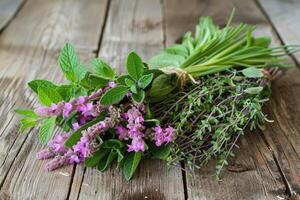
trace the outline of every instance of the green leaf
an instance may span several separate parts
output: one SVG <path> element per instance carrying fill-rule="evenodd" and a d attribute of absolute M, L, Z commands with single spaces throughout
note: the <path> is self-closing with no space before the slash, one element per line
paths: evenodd
<path fill-rule="evenodd" d="M 53 133 L 53 130 L 55 125 L 56 117 L 50 117 L 45 119 L 44 119 L 40 128 L 39 133 L 39 138 L 42 144 L 46 144 L 49 140 L 51 137 Z"/>
<path fill-rule="evenodd" d="M 161 122 L 157 119 L 146 119 L 144 122 L 147 127 L 150 126 L 148 127 L 153 127 L 159 125 L 160 123 Z"/>
<path fill-rule="evenodd" d="M 153 80 L 153 81 L 152 85 L 150 89 L 150 95 L 152 98 L 163 97 L 170 93 L 172 91 L 176 88 L 176 85 L 174 85 L 171 75 L 163 74 L 162 74 Z"/>
<path fill-rule="evenodd" d="M 61 68 L 64 73 L 66 78 L 71 81 L 74 82 L 78 82 L 82 79 L 84 78 L 85 74 L 87 71 L 84 66 L 80 64 L 74 48 L 70 43 L 66 43 L 62 50 L 61 51 L 59 59 L 59 63 Z"/>
<path fill-rule="evenodd" d="M 107 64 L 107 63 L 102 60 L 98 58 L 94 58 L 96 59 L 93 59 L 91 63 L 92 63 L 93 68 L 96 74 L 101 76 L 102 77 L 107 79 L 112 80 L 115 78 L 115 73 L 114 69 Z"/>
<path fill-rule="evenodd" d="M 118 84 L 119 85 L 127 86 L 126 85 L 126 81 L 124 80 L 129 79 L 130 79 L 132 78 L 128 75 L 122 75 L 118 77 L 116 81 Z"/>
<path fill-rule="evenodd" d="M 30 118 L 24 118 L 20 120 L 21 125 L 20 126 L 20 131 L 23 132 L 24 132 L 29 129 L 37 125 L 37 123 L 36 119 Z"/>
<path fill-rule="evenodd" d="M 246 89 L 245 88 L 245 92 L 249 94 L 259 94 L 263 89 L 263 87 L 251 87 Z"/>
<path fill-rule="evenodd" d="M 14 111 L 18 114 L 25 116 L 29 118 L 36 119 L 40 117 L 32 110 L 30 109 L 17 109 Z"/>
<path fill-rule="evenodd" d="M 248 67 L 250 68 L 246 68 L 242 70 L 243 75 L 249 78 L 258 78 L 263 77 L 263 75 L 262 70 L 254 67 Z"/>
<path fill-rule="evenodd" d="M 188 50 L 184 45 L 176 44 L 170 47 L 165 49 L 165 51 L 169 54 L 179 55 L 185 57 L 189 56 L 188 55 Z"/>
<path fill-rule="evenodd" d="M 144 65 L 141 59 L 135 52 L 132 52 L 128 55 L 127 60 L 127 71 L 130 76 L 135 80 L 137 80 L 141 77 L 142 77 L 144 70 Z"/>
<path fill-rule="evenodd" d="M 67 102 L 68 101 L 73 97 L 75 97 L 75 87 L 72 85 L 61 85 L 57 87 L 56 90 L 61 96 L 63 99 L 63 100 Z"/>
<path fill-rule="evenodd" d="M 150 84 L 153 79 L 153 74 L 151 73 L 152 74 L 143 75 L 138 81 L 138 86 L 143 89 L 144 89 Z"/>
<path fill-rule="evenodd" d="M 253 38 L 253 46 L 264 47 L 266 48 L 270 46 L 268 45 L 270 45 L 272 40 L 270 36 L 263 36 L 265 37 L 261 37 Z"/>
<path fill-rule="evenodd" d="M 109 80 L 102 77 L 96 74 L 90 74 L 88 78 L 89 83 L 91 88 L 97 89 L 103 87 L 107 86 L 107 85 L 109 81 Z"/>
<path fill-rule="evenodd" d="M 110 150 L 111 149 L 107 149 L 100 147 L 100 149 L 94 153 L 91 157 L 86 158 L 85 162 L 85 166 L 89 167 L 93 167 L 95 166 L 103 159 L 109 154 Z"/>
<path fill-rule="evenodd" d="M 85 130 L 91 126 L 99 122 L 100 121 L 102 121 L 105 117 L 105 113 L 101 113 L 100 116 L 99 116 L 95 119 L 85 124 L 78 129 L 78 130 L 71 134 L 71 136 L 66 140 L 65 145 L 68 148 L 72 148 L 80 139 L 82 135 L 82 131 Z"/>
<path fill-rule="evenodd" d="M 107 158 L 108 159 L 101 160 L 98 165 L 98 170 L 102 172 L 106 171 L 113 161 L 117 156 L 117 152 L 116 152 L 112 150 L 111 150 Z"/>
<path fill-rule="evenodd" d="M 120 140 L 116 139 L 110 139 L 106 141 L 102 144 L 103 149 L 104 148 L 107 148 L 114 149 L 112 148 L 116 149 L 120 149 L 124 147 L 125 145 Z"/>
<path fill-rule="evenodd" d="M 167 53 L 161 53 L 163 54 L 159 54 L 151 58 L 148 62 L 148 65 L 149 63 L 151 69 L 167 67 L 179 67 L 185 60 L 185 58 L 184 57 L 180 55 L 176 55 Z"/>
<path fill-rule="evenodd" d="M 122 100 L 125 96 L 129 90 L 130 89 L 126 86 L 117 86 L 105 92 L 101 98 L 100 103 L 103 105 L 109 105 L 114 104 Z"/>
<path fill-rule="evenodd" d="M 30 81 L 28 84 L 29 87 L 36 93 L 38 93 L 38 87 L 45 87 L 49 88 L 56 89 L 57 86 L 53 83 L 49 81 L 45 80 L 32 80 L 34 81 Z"/>
<path fill-rule="evenodd" d="M 140 162 L 142 155 L 142 153 L 140 152 L 132 152 L 134 153 L 129 153 L 129 155 L 125 158 L 124 169 L 124 175 L 126 180 L 130 180 L 132 177 Z"/>
<path fill-rule="evenodd" d="M 135 84 L 130 87 L 130 91 L 135 94 L 139 93 L 138 92 L 137 86 Z"/>
<path fill-rule="evenodd" d="M 133 93 L 132 95 L 132 99 L 137 103 L 140 103 L 144 101 L 145 97 L 145 92 L 142 90 L 138 90 L 138 92 L 137 93 Z"/>
<path fill-rule="evenodd" d="M 154 158 L 160 159 L 162 160 L 166 160 L 168 157 L 171 151 L 171 146 L 170 144 L 161 146 L 162 147 L 156 147 L 154 144 L 150 143 L 152 144 L 148 147 L 150 147 L 150 151 Z"/>
<path fill-rule="evenodd" d="M 130 87 L 134 85 L 135 85 L 135 83 L 132 79 L 128 78 L 125 78 L 125 84 L 129 87 Z"/>
<path fill-rule="evenodd" d="M 50 106 L 52 102 L 53 103 L 57 103 L 63 100 L 63 97 L 54 89 L 53 88 L 40 86 L 39 88 L 38 86 L 38 96 L 40 101 L 43 105 Z"/>

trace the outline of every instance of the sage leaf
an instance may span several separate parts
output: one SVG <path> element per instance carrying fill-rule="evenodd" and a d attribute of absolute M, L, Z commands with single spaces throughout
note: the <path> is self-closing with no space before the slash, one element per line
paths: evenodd
<path fill-rule="evenodd" d="M 263 75 L 262 70 L 254 67 L 248 67 L 250 68 L 246 68 L 242 70 L 243 75 L 249 78 L 258 78 L 263 77 Z"/>
<path fill-rule="evenodd" d="M 128 73 L 133 79 L 137 81 L 140 77 L 142 77 L 144 70 L 144 65 L 141 59 L 135 52 L 132 52 L 128 55 L 127 60 L 127 71 Z"/>
<path fill-rule="evenodd" d="M 132 96 L 133 100 L 137 103 L 140 103 L 144 101 L 145 96 L 145 92 L 142 90 L 138 90 L 138 92 L 137 93 L 133 93 Z"/>
<path fill-rule="evenodd" d="M 54 125 L 55 127 L 56 117 L 50 117 L 45 119 L 44 119 L 40 128 L 39 133 L 39 138 L 42 144 L 46 144 L 50 139 L 53 133 Z"/>
<path fill-rule="evenodd" d="M 153 81 L 152 85 L 150 89 L 150 95 L 152 98 L 163 97 L 170 93 L 170 92 L 176 88 L 176 85 L 174 85 L 172 79 L 170 75 L 164 74 L 162 74 L 153 80 Z"/>
<path fill-rule="evenodd" d="M 160 54 L 155 56 L 151 58 L 148 62 L 148 65 L 149 63 L 151 69 L 161 68 L 166 67 L 179 67 L 185 60 L 184 56 L 178 55 L 167 53 L 162 53 Z"/>
<path fill-rule="evenodd" d="M 116 103 L 122 100 L 125 96 L 129 90 L 130 89 L 126 86 L 117 86 L 113 88 L 112 88 L 104 93 L 104 94 L 101 98 L 100 103 L 103 105 L 111 105 Z"/>
<path fill-rule="evenodd" d="M 151 73 L 152 74 L 143 75 L 138 81 L 138 86 L 143 89 L 144 89 L 150 84 L 153 79 L 153 74 Z"/>
<path fill-rule="evenodd" d="M 135 82 L 129 78 L 125 78 L 125 84 L 130 87 L 133 85 L 135 85 Z"/>
<path fill-rule="evenodd" d="M 134 153 L 129 153 L 129 155 L 125 158 L 124 169 L 124 175 L 126 180 L 130 180 L 132 177 L 140 162 L 142 155 L 142 153 L 140 152 L 132 152 Z"/>

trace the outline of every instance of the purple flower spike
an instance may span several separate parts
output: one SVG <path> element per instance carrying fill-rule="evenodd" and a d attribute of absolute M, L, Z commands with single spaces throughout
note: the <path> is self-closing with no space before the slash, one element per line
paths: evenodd
<path fill-rule="evenodd" d="M 47 165 L 45 166 L 48 171 L 52 171 L 65 165 L 66 163 L 66 157 L 64 156 L 58 156 L 56 157 L 52 160 L 45 164 Z"/>
<path fill-rule="evenodd" d="M 55 154 L 47 148 L 48 149 L 44 149 L 38 152 L 36 156 L 37 159 L 40 160 L 51 158 L 55 156 Z"/>
<path fill-rule="evenodd" d="M 64 107 L 63 108 L 63 115 L 64 117 L 68 117 L 72 111 L 73 107 L 74 106 L 70 103 L 65 103 Z"/>
<path fill-rule="evenodd" d="M 38 107 L 33 111 L 38 115 L 39 115 L 43 117 L 47 117 L 51 115 L 51 113 L 52 113 L 50 108 L 49 107 L 41 106 L 39 107 Z"/>

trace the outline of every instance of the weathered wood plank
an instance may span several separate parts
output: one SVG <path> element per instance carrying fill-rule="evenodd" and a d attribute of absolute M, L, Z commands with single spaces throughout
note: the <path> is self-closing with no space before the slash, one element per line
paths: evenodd
<path fill-rule="evenodd" d="M 223 174 L 221 183 L 217 183 L 210 178 L 214 173 L 212 165 L 205 167 L 201 170 L 194 173 L 191 177 L 187 176 L 188 198 L 195 199 L 274 199 L 277 195 L 281 197 L 285 195 L 285 186 L 274 159 L 272 153 L 260 135 L 256 133 L 250 133 L 240 141 L 241 150 L 237 152 L 237 157 L 228 169 Z M 168 45 L 174 42 L 181 36 L 183 31 L 192 30 L 198 20 L 198 16 L 212 15 L 218 25 L 224 25 L 231 10 L 234 6 L 237 11 L 233 22 L 244 22 L 252 24 L 258 24 L 257 29 L 257 34 L 263 34 L 270 33 L 271 28 L 267 21 L 257 7 L 253 1 L 245 1 L 229 0 L 222 4 L 217 1 L 190 1 L 185 5 L 185 9 L 181 9 L 181 4 L 177 1 L 165 0 L 166 36 L 166 40 Z M 187 30 L 180 30 L 183 25 Z M 264 134 L 268 134 L 266 131 Z"/>
<path fill-rule="evenodd" d="M 264 11 L 268 16 L 270 20 L 279 34 L 284 43 L 290 45 L 299 44 L 300 27 L 299 24 L 300 14 L 299 9 L 300 5 L 300 1 L 296 0 L 280 1 L 282 0 L 258 0 L 257 2 L 260 4 Z M 295 54 L 296 60 L 297 58 L 298 63 L 300 63 L 300 54 L 299 52 Z"/>
<path fill-rule="evenodd" d="M 160 0 L 149 1 L 145 0 L 131 1 L 112 0 L 101 47 L 99 55 L 117 68 L 120 72 L 124 72 L 125 59 L 128 53 L 133 50 L 137 51 L 145 60 L 163 47 L 162 18 Z M 111 168 L 106 173 L 101 173 L 94 169 L 87 168 L 86 170 L 79 195 L 79 199 L 101 199 L 105 200 L 136 199 L 151 199 L 155 200 L 166 199 L 184 199 L 184 194 L 181 170 L 177 169 L 167 170 L 166 163 L 154 160 L 144 160 L 141 164 L 131 182 L 124 180 L 122 171 Z M 81 174 L 77 174 L 77 169 L 73 180 L 80 180 Z M 74 187 L 76 192 L 78 185 Z"/>
<path fill-rule="evenodd" d="M 6 26 L 16 13 L 22 4 L 23 2 L 23 0 L 0 0 L 0 33 L 5 26 Z"/>
<path fill-rule="evenodd" d="M 69 187 L 71 183 L 73 166 L 67 167 L 52 173 L 47 173 L 43 168 L 44 162 L 35 160 L 35 153 L 43 147 L 38 144 L 37 134 L 36 130 L 31 131 L 29 135 L 21 135 L 18 130 L 19 118 L 15 114 L 13 109 L 23 107 L 34 107 L 36 104 L 35 95 L 26 87 L 26 82 L 36 78 L 52 80 L 56 82 L 62 82 L 62 75 L 57 63 L 58 53 L 58 49 L 62 47 L 64 40 L 75 41 L 75 47 L 80 49 L 80 57 L 84 60 L 95 56 L 91 53 L 97 48 L 98 40 L 100 35 L 94 36 L 92 34 L 100 34 L 104 19 L 104 13 L 98 13 L 99 10 L 104 12 L 107 4 L 107 0 L 97 1 L 92 0 L 88 3 L 81 1 L 53 1 L 29 0 L 20 11 L 16 17 L 3 32 L 0 38 L 0 85 L 1 89 L 0 102 L 0 110 L 1 114 L 0 119 L 0 145 L 1 149 L 0 154 L 0 199 L 65 199 L 68 197 Z M 69 28 L 64 29 L 66 23 L 69 24 Z"/>
<path fill-rule="evenodd" d="M 107 3 L 107 0 L 93 0 L 79 1 L 67 0 L 63 1 L 59 0 L 45 1 L 46 0 L 38 1 L 28 0 L 18 14 L 18 15 L 11 23 L 8 30 L 3 33 L 2 37 L 5 37 L 4 45 L 9 45 L 28 48 L 41 47 L 45 49 L 60 49 L 65 42 L 69 41 L 75 45 L 78 49 L 97 50 L 98 46 L 98 40 L 99 40 Z M 20 32 L 25 34 L 15 34 Z"/>

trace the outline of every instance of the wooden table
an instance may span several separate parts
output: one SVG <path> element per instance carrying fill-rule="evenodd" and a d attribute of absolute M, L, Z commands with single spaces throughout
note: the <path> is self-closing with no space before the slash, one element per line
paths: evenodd
<path fill-rule="evenodd" d="M 37 107 L 36 97 L 25 84 L 35 78 L 52 80 L 60 83 L 63 78 L 57 63 L 58 53 L 66 41 L 73 43 L 78 51 L 82 60 L 86 62 L 93 57 L 100 56 L 116 67 L 119 71 L 123 71 L 125 58 L 129 51 L 135 50 L 146 59 L 178 40 L 183 33 L 193 29 L 200 16 L 211 15 L 219 25 L 224 25 L 232 7 L 236 8 L 235 22 L 244 22 L 257 25 L 257 34 L 271 34 L 276 44 L 300 44 L 300 0 L 228 0 L 224 1 L 214 0 L 56 0 L 0 0 L 0 142 L 0 199 L 27 200 L 91 199 L 112 200 L 126 199 L 131 200 L 141 199 L 166 200 L 173 199 L 230 200 L 251 199 L 255 200 L 276 199 L 280 200 L 300 191 L 300 72 L 298 68 L 291 69 L 273 84 L 273 93 L 270 103 L 264 108 L 274 122 L 266 125 L 265 131 L 250 132 L 240 142 L 241 149 L 237 150 L 238 155 L 223 174 L 221 183 L 211 179 L 215 169 L 210 165 L 194 173 L 189 173 L 177 168 L 168 169 L 164 162 L 153 160 L 143 161 L 132 181 L 125 181 L 121 171 L 112 168 L 103 174 L 94 169 L 86 169 L 81 165 L 65 167 L 50 173 L 44 170 L 45 162 L 35 160 L 35 153 L 43 147 L 37 140 L 37 129 L 32 130 L 27 134 L 20 134 L 18 121 L 19 117 L 12 111 L 18 107 Z M 299 66 L 300 54 L 296 54 L 289 61 Z"/>

